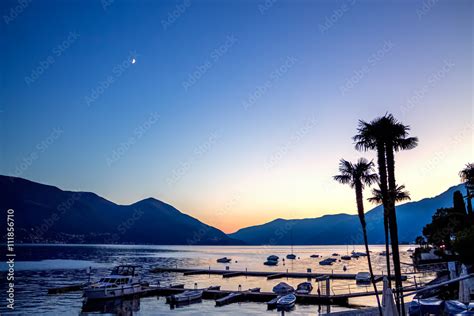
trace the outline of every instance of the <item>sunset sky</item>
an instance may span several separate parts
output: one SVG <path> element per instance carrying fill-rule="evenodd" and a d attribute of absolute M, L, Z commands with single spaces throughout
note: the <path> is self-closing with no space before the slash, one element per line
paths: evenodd
<path fill-rule="evenodd" d="M 259 1 L 240 0 L 220 1 L 152 1 L 137 3 L 129 1 L 33 1 L 17 9 L 19 1 L 2 1 L 0 77 L 0 173 L 58 186 L 62 189 L 92 191 L 116 203 L 127 204 L 152 196 L 227 232 L 279 218 L 303 218 L 335 213 L 356 213 L 353 190 L 333 181 L 340 159 L 375 158 L 375 154 L 355 152 L 351 137 L 356 133 L 358 119 L 369 120 L 388 112 L 412 128 L 412 135 L 419 137 L 420 143 L 416 149 L 396 154 L 397 181 L 406 185 L 414 200 L 435 195 L 460 182 L 457 172 L 467 163 L 474 161 L 473 69 L 472 55 L 473 1 L 442 1 Z"/>

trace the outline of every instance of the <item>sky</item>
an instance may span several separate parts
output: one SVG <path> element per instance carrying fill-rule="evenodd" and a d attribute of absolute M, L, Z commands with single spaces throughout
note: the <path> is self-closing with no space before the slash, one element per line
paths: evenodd
<path fill-rule="evenodd" d="M 305 218 L 337 213 L 356 213 L 354 191 L 331 180 L 338 171 L 338 159 L 376 158 L 374 152 L 356 152 L 351 138 L 356 132 L 358 120 L 371 120 L 388 112 L 411 127 L 411 135 L 419 137 L 418 148 L 396 154 L 396 180 L 406 186 L 414 200 L 436 195 L 459 182 L 458 171 L 474 158 L 473 137 L 473 1 L 372 1 L 232 0 L 130 1 L 108 0 L 86 1 L 46 1 L 1 1 L 0 42 L 0 174 L 20 177 L 70 190 L 92 191 L 116 203 L 129 204 L 147 197 L 154 197 L 226 232 L 280 218 Z"/>

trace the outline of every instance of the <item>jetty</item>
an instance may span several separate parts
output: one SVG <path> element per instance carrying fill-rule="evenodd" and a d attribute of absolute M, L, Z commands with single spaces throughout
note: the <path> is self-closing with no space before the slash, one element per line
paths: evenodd
<path fill-rule="evenodd" d="M 306 279 L 310 278 L 315 279 L 323 278 L 327 277 L 336 280 L 355 280 L 356 274 L 334 273 L 324 273 L 302 272 L 287 272 L 263 271 L 235 270 L 205 269 L 183 268 L 155 267 L 149 271 L 153 273 L 182 273 L 186 276 L 191 275 L 221 275 L 225 278 L 239 277 L 242 276 L 265 277 L 269 280 L 284 278 L 302 278 Z M 376 281 L 381 281 L 384 276 L 382 275 L 374 275 Z M 402 279 L 403 281 L 407 280 L 407 276 L 403 274 Z M 390 277 L 394 280 L 394 274 Z"/>

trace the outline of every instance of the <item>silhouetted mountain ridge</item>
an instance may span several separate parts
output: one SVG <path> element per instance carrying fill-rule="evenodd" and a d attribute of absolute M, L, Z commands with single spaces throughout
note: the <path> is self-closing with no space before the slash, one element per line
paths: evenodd
<path fill-rule="evenodd" d="M 221 231 L 177 210 L 173 206 L 153 198 L 148 198 L 129 205 L 119 205 L 105 199 L 92 192 L 82 192 L 64 191 L 54 186 L 37 183 L 25 179 L 4 176 L 0 176 L 0 206 L 3 212 L 10 208 L 15 211 L 15 230 L 17 242 L 53 242 L 76 243 L 132 243 L 149 244 L 216 245 L 241 244 L 241 242 L 230 238 Z M 6 232 L 5 221 L 2 221 L 2 232 Z"/>

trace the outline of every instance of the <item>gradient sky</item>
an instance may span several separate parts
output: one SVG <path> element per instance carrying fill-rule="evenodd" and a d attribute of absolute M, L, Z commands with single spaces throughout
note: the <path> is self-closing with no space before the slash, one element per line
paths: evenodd
<path fill-rule="evenodd" d="M 389 111 L 412 128 L 412 134 L 420 138 L 417 149 L 397 154 L 397 181 L 406 185 L 414 200 L 440 193 L 459 181 L 457 174 L 464 164 L 473 160 L 473 1 L 297 1 L 269 0 L 260 2 L 245 0 L 217 1 L 35 1 L 29 2 L 1 1 L 0 98 L 1 147 L 0 174 L 18 176 L 70 190 L 92 191 L 117 203 L 127 204 L 152 196 L 227 232 L 278 218 L 301 218 L 341 212 L 356 213 L 354 195 L 349 187 L 337 184 L 330 177 L 337 173 L 338 159 L 374 158 L 374 152 L 358 153 L 351 142 L 359 119 L 370 120 Z"/>

